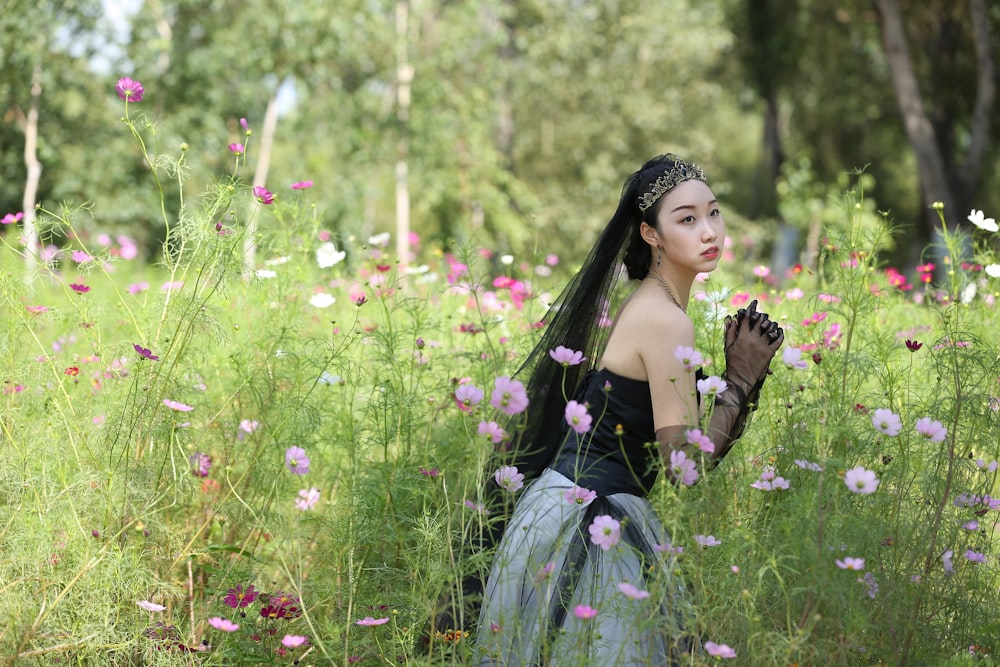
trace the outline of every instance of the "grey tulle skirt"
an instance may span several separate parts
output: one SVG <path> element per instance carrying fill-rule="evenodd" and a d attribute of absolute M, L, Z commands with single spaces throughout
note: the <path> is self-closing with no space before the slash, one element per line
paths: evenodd
<path fill-rule="evenodd" d="M 673 554 L 662 546 L 669 540 L 648 499 L 622 492 L 580 503 L 566 497 L 574 482 L 549 468 L 522 492 L 498 549 L 484 595 L 476 647 L 478 664 L 517 667 L 533 665 L 570 665 L 574 667 L 657 666 L 679 664 L 689 653 L 692 643 L 686 630 L 690 618 L 687 591 L 675 573 Z M 592 541 L 589 527 L 599 516 L 609 516 L 620 523 L 620 539 L 606 550 Z"/>

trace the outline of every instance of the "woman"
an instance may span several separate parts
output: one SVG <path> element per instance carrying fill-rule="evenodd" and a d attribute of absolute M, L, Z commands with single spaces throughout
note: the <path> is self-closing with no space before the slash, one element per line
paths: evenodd
<path fill-rule="evenodd" d="M 686 631 L 684 586 L 674 575 L 669 538 L 646 497 L 662 468 L 674 483 L 691 484 L 730 451 L 755 403 L 772 357 L 784 339 L 782 329 L 752 305 L 725 322 L 726 389 L 714 401 L 704 439 L 690 430 L 699 426 L 699 404 L 690 355 L 678 349 L 695 348 L 694 327 L 686 312 L 695 275 L 716 269 L 726 235 L 722 214 L 701 168 L 668 154 L 652 159 L 627 179 L 618 208 L 585 264 L 550 312 L 543 338 L 527 360 L 529 405 L 525 429 L 502 456 L 533 481 L 521 494 L 501 541 L 486 589 L 478 625 L 477 655 L 483 665 L 671 665 L 698 643 Z M 640 282 L 622 304 L 604 342 L 598 324 L 623 260 L 629 278 Z M 604 350 L 590 371 L 565 363 L 548 352 L 561 345 L 595 360 L 597 350 Z"/>

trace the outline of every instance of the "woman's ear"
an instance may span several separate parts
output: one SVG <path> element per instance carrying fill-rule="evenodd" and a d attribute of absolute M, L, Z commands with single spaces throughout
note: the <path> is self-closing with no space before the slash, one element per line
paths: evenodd
<path fill-rule="evenodd" d="M 640 225 L 640 235 L 647 244 L 655 248 L 660 246 L 660 240 L 658 231 L 654 227 L 643 221 Z"/>

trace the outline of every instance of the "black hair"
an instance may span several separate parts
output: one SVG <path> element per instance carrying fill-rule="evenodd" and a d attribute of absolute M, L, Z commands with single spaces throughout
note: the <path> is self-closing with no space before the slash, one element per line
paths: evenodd
<path fill-rule="evenodd" d="M 538 476 L 558 453 L 563 436 L 562 417 L 568 397 L 574 396 L 586 372 L 595 367 L 598 355 L 609 332 L 597 324 L 605 316 L 613 289 L 622 276 L 622 264 L 629 280 L 642 279 L 648 274 L 651 258 L 651 247 L 640 235 L 642 221 L 655 226 L 661 199 L 643 212 L 639 207 L 640 198 L 651 189 L 655 180 L 673 169 L 677 159 L 673 154 L 653 157 L 625 180 L 618 206 L 581 268 L 553 304 L 542 320 L 544 332 L 514 377 L 526 377 L 525 386 L 529 400 L 528 408 L 507 431 L 514 434 L 511 443 L 503 445 L 500 458 L 506 465 L 516 465 L 526 480 Z M 582 352 L 587 361 L 577 366 L 564 367 L 549 356 L 549 351 L 560 345 Z"/>

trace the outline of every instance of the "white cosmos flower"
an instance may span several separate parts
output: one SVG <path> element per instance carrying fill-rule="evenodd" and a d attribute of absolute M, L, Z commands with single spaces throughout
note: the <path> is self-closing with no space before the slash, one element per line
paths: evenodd
<path fill-rule="evenodd" d="M 388 245 L 390 239 L 390 235 L 387 231 L 383 233 L 378 234 L 368 237 L 368 245 L 376 247 L 384 247 Z"/>
<path fill-rule="evenodd" d="M 268 269 L 257 269 L 255 273 L 256 277 L 260 279 L 269 279 L 274 278 L 278 275 L 275 271 Z"/>
<path fill-rule="evenodd" d="M 509 254 L 505 254 L 500 257 L 500 262 L 505 265 L 510 265 L 514 262 L 514 257 Z"/>
<path fill-rule="evenodd" d="M 977 293 L 977 288 L 976 283 L 970 283 L 963 291 L 961 297 L 961 303 L 966 304 L 971 303 L 974 299 Z"/>
<path fill-rule="evenodd" d="M 265 260 L 264 264 L 267 266 L 275 266 L 284 264 L 290 261 L 290 257 L 286 256 L 282 256 L 274 258 Z"/>
<path fill-rule="evenodd" d="M 312 306 L 319 308 L 326 308 L 332 305 L 337 300 L 333 296 L 327 293 L 317 293 L 311 297 L 309 301 Z"/>
<path fill-rule="evenodd" d="M 329 268 L 344 260 L 346 256 L 346 252 L 337 250 L 333 242 L 326 242 L 317 248 L 316 253 L 316 260 L 320 268 Z"/>
<path fill-rule="evenodd" d="M 968 220 L 977 227 L 986 231 L 993 232 L 1000 231 L 1000 228 L 994 218 L 986 218 L 982 210 L 972 209 L 968 217 Z"/>
<path fill-rule="evenodd" d="M 1000 264 L 989 264 L 984 269 L 986 274 L 991 277 L 995 278 L 1000 277 Z"/>

